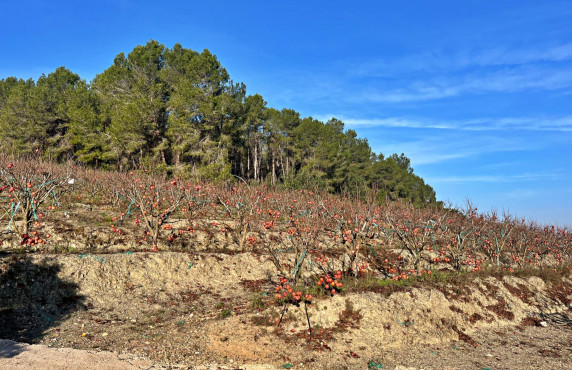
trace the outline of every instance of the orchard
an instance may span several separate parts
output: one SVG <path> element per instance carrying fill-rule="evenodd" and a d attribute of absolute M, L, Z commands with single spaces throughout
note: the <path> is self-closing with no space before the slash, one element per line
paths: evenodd
<path fill-rule="evenodd" d="M 126 274 L 132 267 L 108 271 L 106 267 L 130 257 L 147 272 L 138 272 L 139 286 L 126 277 L 120 290 L 127 294 L 140 288 L 145 305 L 165 307 L 171 316 L 157 313 L 147 325 L 153 327 L 177 319 L 173 327 L 184 326 L 195 315 L 213 319 L 240 320 L 236 325 L 246 323 L 248 332 L 259 325 L 273 325 L 275 339 L 287 343 L 297 340 L 310 351 L 330 351 L 333 338 L 358 329 L 369 313 L 354 307 L 366 305 L 361 295 L 371 293 L 395 299 L 397 292 L 435 288 L 449 299 L 460 299 L 468 294 L 464 284 L 479 280 L 493 293 L 499 291 L 486 279 L 519 279 L 525 276 L 537 276 L 543 279 L 569 279 L 571 270 L 572 238 L 569 229 L 551 225 L 540 225 L 505 214 L 478 211 L 469 201 L 464 208 L 432 207 L 420 208 L 408 201 L 377 203 L 375 193 L 368 200 L 333 195 L 317 190 L 293 190 L 250 183 L 239 179 L 232 183 L 206 182 L 157 174 L 151 169 L 123 172 L 109 172 L 85 168 L 74 164 L 59 165 L 39 160 L 18 160 L 2 156 L 0 163 L 0 249 L 14 258 L 74 258 L 104 281 L 106 273 Z M 174 271 L 166 270 L 145 278 L 159 261 L 183 260 Z M 570 295 L 568 285 L 554 285 L 554 301 L 564 304 Z M 383 324 L 388 332 L 395 327 L 409 328 L 412 322 L 401 318 L 402 313 L 393 318 L 398 324 Z M 507 315 L 506 300 L 489 307 L 497 315 Z M 203 271 L 209 279 L 195 286 L 191 282 L 196 271 Z M 509 290 L 525 300 L 531 293 L 518 286 Z M 164 281 L 165 287 L 153 294 L 144 286 Z M 338 307 L 337 321 L 323 311 L 328 307 Z M 251 324 L 239 317 L 250 310 L 255 309 Z M 469 320 L 484 320 L 484 314 L 474 312 Z M 352 348 L 349 358 L 359 359 L 358 350 Z M 81 268 L 69 276 L 84 276 Z M 143 308 L 130 307 L 134 315 Z M 167 291 L 179 286 L 177 295 Z M 244 274 L 258 278 L 244 278 Z"/>

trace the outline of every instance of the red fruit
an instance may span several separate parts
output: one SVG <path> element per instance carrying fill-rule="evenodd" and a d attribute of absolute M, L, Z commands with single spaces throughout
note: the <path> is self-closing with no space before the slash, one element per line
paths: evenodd
<path fill-rule="evenodd" d="M 9 163 L 8 166 L 9 170 L 10 169 L 13 167 L 13 163 Z"/>

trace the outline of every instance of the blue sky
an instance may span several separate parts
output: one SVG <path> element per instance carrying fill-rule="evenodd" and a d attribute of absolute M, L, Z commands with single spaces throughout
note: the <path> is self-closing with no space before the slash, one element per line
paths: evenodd
<path fill-rule="evenodd" d="M 572 226 L 572 2 L 549 1 L 256 1 L 112 1 L 19 1 L 2 4 L 3 21 L 0 25 L 0 78 L 14 76 L 32 79 L 63 65 L 89 80 L 112 64 L 114 56 L 154 39 L 171 48 L 176 42 L 199 51 L 206 48 L 217 55 L 234 80 L 246 83 L 249 94 L 260 93 L 273 108 L 292 108 L 304 115 L 326 120 L 335 116 L 368 140 L 374 151 L 387 154 L 404 152 L 411 159 L 415 172 L 436 189 L 438 198 L 461 206 L 468 197 L 483 211 L 504 210 L 537 222 Z"/>

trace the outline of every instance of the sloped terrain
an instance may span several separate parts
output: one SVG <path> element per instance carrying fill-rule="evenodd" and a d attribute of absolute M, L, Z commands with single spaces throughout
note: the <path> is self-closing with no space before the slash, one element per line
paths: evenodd
<path fill-rule="evenodd" d="M 308 190 L 290 190 L 251 184 L 208 184 L 150 174 L 146 171 L 108 172 L 38 161 L 6 159 L 0 166 L 0 339 L 51 347 L 103 352 L 109 361 L 120 355 L 147 361 L 145 366 L 168 367 L 304 367 L 320 369 L 411 366 L 416 367 L 532 367 L 535 362 L 545 361 L 551 368 L 570 367 L 570 332 L 572 235 L 566 228 L 538 225 L 506 214 L 480 213 L 469 203 L 463 210 L 441 207 L 416 207 L 412 202 L 376 202 L 375 188 L 362 196 L 340 197 Z M 3 364 L 45 347 L 28 347 L 4 342 L 7 349 L 0 354 Z"/>
<path fill-rule="evenodd" d="M 485 274 L 457 280 L 452 274 L 450 282 L 396 286 L 361 286 L 342 294 L 317 299 L 308 309 L 314 335 L 309 343 L 308 328 L 303 306 L 290 305 L 279 328 L 275 326 L 282 310 L 272 297 L 279 276 L 272 262 L 264 255 L 249 253 L 185 253 L 164 252 L 70 255 L 13 255 L 1 258 L 0 294 L 2 327 L 0 338 L 44 344 L 50 347 L 110 351 L 146 359 L 157 366 L 226 366 L 230 368 L 249 366 L 279 367 L 288 364 L 313 368 L 364 368 L 383 364 L 385 369 L 399 365 L 418 367 L 451 367 L 533 368 L 536 360 L 551 368 L 570 368 L 572 333 L 572 281 L 567 273 L 547 275 Z M 16 356 L 3 354 L 0 363 Z"/>

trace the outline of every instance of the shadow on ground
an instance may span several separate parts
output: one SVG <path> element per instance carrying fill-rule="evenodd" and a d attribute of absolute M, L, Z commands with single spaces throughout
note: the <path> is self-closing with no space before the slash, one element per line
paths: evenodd
<path fill-rule="evenodd" d="M 543 320 L 549 320 L 559 324 L 563 324 L 572 327 L 572 318 L 569 316 L 563 313 L 548 313 L 550 314 L 541 313 L 540 316 Z"/>
<path fill-rule="evenodd" d="M 71 313 L 77 310 L 85 308 L 83 296 L 78 295 L 78 286 L 72 282 L 63 280 L 57 276 L 61 267 L 54 261 L 45 260 L 37 265 L 29 257 L 21 256 L 4 257 L 0 264 L 0 339 L 7 339 L 19 342 L 32 343 L 39 343 L 49 329 L 54 328 Z M 15 357 L 19 352 L 13 348 L 9 351 L 0 346 L 0 358 Z M 23 350 L 25 346 L 16 346 Z"/>

